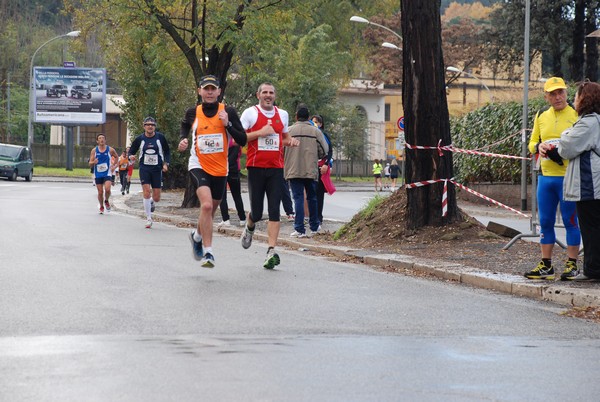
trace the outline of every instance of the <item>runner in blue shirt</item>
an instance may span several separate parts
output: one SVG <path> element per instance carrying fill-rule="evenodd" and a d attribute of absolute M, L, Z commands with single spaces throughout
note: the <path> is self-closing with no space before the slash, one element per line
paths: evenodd
<path fill-rule="evenodd" d="M 89 164 L 93 169 L 98 196 L 99 205 L 99 213 L 103 214 L 106 208 L 106 212 L 110 212 L 111 209 L 109 200 L 111 193 L 112 184 L 110 170 L 111 172 L 111 156 L 114 156 L 118 161 L 118 155 L 114 148 L 112 148 L 106 144 L 106 139 L 105 134 L 101 133 L 96 135 L 97 146 L 92 149 L 90 155 Z"/>
<path fill-rule="evenodd" d="M 167 172 L 170 161 L 170 151 L 168 143 L 165 136 L 161 133 L 156 131 L 156 120 L 152 117 L 146 117 L 143 122 L 144 126 L 144 133 L 134 139 L 129 150 L 129 158 L 135 160 L 136 156 L 139 150 L 139 174 L 143 192 L 143 202 L 144 208 L 147 218 L 146 228 L 152 228 L 152 213 L 155 209 L 155 203 L 160 201 L 162 182 L 162 173 Z"/>

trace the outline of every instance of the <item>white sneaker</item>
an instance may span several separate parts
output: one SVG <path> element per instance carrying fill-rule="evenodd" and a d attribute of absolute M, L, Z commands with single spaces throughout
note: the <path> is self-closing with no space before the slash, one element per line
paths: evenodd
<path fill-rule="evenodd" d="M 153 221 L 150 219 L 148 219 L 146 223 L 145 228 L 150 229 L 152 227 Z"/>
<path fill-rule="evenodd" d="M 311 236 L 317 235 L 321 233 L 321 225 L 319 225 L 316 231 L 311 231 Z"/>
<path fill-rule="evenodd" d="M 246 220 L 243 220 L 239 222 L 239 226 L 241 227 L 245 227 L 246 225 Z"/>
<path fill-rule="evenodd" d="M 254 228 L 253 230 L 249 230 L 248 226 L 245 226 L 243 231 L 241 235 L 241 242 L 243 249 L 247 249 L 251 246 L 252 242 L 252 238 L 254 233 Z"/>
<path fill-rule="evenodd" d="M 227 220 L 220 222 L 218 225 L 218 227 L 229 226 L 231 226 L 231 224 L 229 220 Z"/>
<path fill-rule="evenodd" d="M 290 234 L 290 237 L 299 238 L 307 238 L 307 235 L 304 233 L 302 233 L 295 231 Z"/>

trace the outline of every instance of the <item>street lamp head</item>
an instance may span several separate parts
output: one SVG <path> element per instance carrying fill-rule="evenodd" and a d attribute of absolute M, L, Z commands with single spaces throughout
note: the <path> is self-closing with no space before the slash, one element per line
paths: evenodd
<path fill-rule="evenodd" d="M 369 20 L 365 19 L 365 18 L 358 16 L 352 16 L 350 19 L 350 21 L 354 22 L 363 23 L 369 24 Z"/>
<path fill-rule="evenodd" d="M 65 35 L 65 36 L 72 37 L 78 37 L 81 33 L 82 32 L 78 30 L 76 31 L 72 31 L 66 34 Z"/>
<path fill-rule="evenodd" d="M 457 73 L 461 73 L 462 71 L 457 68 L 452 66 L 449 66 L 445 69 L 448 71 Z"/>
<path fill-rule="evenodd" d="M 394 44 L 389 42 L 383 42 L 381 45 L 382 47 L 394 49 L 401 51 L 403 49 Z"/>

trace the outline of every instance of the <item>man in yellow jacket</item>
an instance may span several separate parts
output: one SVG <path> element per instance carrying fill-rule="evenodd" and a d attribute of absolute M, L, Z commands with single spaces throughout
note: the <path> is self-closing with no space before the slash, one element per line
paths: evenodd
<path fill-rule="evenodd" d="M 540 174 L 538 178 L 537 191 L 538 208 L 540 229 L 540 242 L 542 259 L 534 269 L 524 274 L 525 278 L 554 280 L 555 276 L 552 264 L 552 251 L 556 239 L 554 227 L 556 219 L 556 210 L 559 205 L 567 236 L 567 251 L 568 259 L 565 263 L 565 268 L 561 276 L 561 280 L 572 280 L 578 275 L 577 263 L 580 241 L 580 233 L 576 213 L 576 207 L 574 202 L 563 201 L 563 181 L 568 161 L 564 160 L 555 161 L 548 158 L 540 158 Z M 550 107 L 536 116 L 532 134 L 529 144 L 529 151 L 533 154 L 537 154 L 540 142 L 548 143 L 558 142 L 563 131 L 571 127 L 578 118 L 577 112 L 567 103 L 567 87 L 563 79 L 558 77 L 552 77 L 544 84 L 544 96 Z"/>

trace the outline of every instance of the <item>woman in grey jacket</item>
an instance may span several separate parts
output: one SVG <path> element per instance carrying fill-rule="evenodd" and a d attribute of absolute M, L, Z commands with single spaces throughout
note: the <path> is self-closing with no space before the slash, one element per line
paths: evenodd
<path fill-rule="evenodd" d="M 546 143 L 541 144 L 539 149 L 542 156 L 546 155 L 551 159 L 557 161 L 562 158 L 569 160 L 564 180 L 563 188 L 564 200 L 575 201 L 584 249 L 584 257 L 583 274 L 574 279 L 579 280 L 600 280 L 600 85 L 593 82 L 584 82 L 578 87 L 574 102 L 575 109 L 580 117 L 570 129 L 564 131 L 557 146 Z"/>

